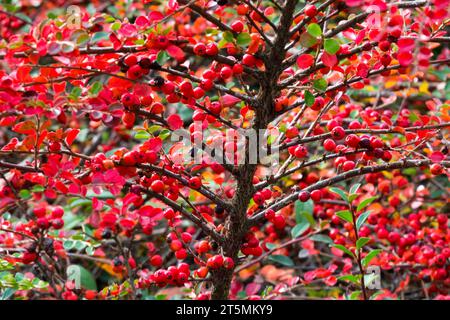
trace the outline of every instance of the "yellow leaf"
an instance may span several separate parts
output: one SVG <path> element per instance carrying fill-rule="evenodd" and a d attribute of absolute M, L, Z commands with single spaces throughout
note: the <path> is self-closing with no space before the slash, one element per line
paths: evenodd
<path fill-rule="evenodd" d="M 421 83 L 419 87 L 419 92 L 421 93 L 425 93 L 429 94 L 429 89 L 428 91 L 429 86 L 428 82 L 425 81 Z"/>

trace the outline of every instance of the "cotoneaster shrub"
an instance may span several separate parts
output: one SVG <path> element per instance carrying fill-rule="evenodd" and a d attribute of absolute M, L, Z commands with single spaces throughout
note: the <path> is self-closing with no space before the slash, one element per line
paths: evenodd
<path fill-rule="evenodd" d="M 386 1 L 378 0 L 334 0 L 305 2 L 297 0 L 151 1 L 16 1 L 0 2 L 0 291 L 3 299 L 226 299 L 334 298 L 339 299 L 449 299 L 449 158 L 449 0 Z M 238 140 L 244 129 L 264 130 L 266 137 L 254 140 L 267 151 L 279 151 L 279 158 L 266 161 L 260 152 L 251 152 L 250 139 Z M 173 139 L 183 128 L 188 140 Z"/>

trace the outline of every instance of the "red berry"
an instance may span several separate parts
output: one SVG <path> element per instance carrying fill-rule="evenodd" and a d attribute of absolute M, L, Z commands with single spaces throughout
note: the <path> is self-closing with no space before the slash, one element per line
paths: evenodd
<path fill-rule="evenodd" d="M 54 141 L 52 142 L 50 142 L 48 148 L 50 152 L 57 152 L 61 150 L 61 146 L 60 142 Z"/>
<path fill-rule="evenodd" d="M 206 45 L 202 43 L 197 43 L 193 48 L 193 50 L 196 55 L 200 55 L 201 56 L 205 54 L 206 54 Z"/>
<path fill-rule="evenodd" d="M 340 140 L 344 138 L 345 137 L 345 133 L 344 129 L 340 126 L 335 126 L 331 131 L 332 138 L 335 140 Z"/>
<path fill-rule="evenodd" d="M 236 21 L 231 24 L 231 28 L 237 33 L 241 33 L 243 31 L 244 27 L 244 26 L 243 22 L 239 21 Z"/>
<path fill-rule="evenodd" d="M 342 168 L 344 171 L 348 171 L 354 169 L 355 167 L 355 162 L 351 161 L 345 161 L 342 166 Z"/>
<path fill-rule="evenodd" d="M 336 146 L 336 144 L 334 140 L 330 139 L 327 139 L 325 140 L 323 145 L 325 150 L 331 152 L 333 152 L 335 150 Z"/>
<path fill-rule="evenodd" d="M 357 148 L 359 144 L 360 140 L 360 139 L 357 135 L 353 134 L 351 134 L 346 137 L 345 142 L 346 145 L 353 148 Z"/>
<path fill-rule="evenodd" d="M 153 181 L 150 187 L 151 188 L 153 192 L 160 193 L 162 193 L 164 190 L 165 185 L 164 185 L 163 181 L 159 180 L 154 180 L 156 181 Z"/>
<path fill-rule="evenodd" d="M 305 8 L 304 13 L 305 11 L 305 15 L 312 18 L 313 17 L 316 15 L 317 15 L 317 8 L 313 5 L 307 5 Z"/>
<path fill-rule="evenodd" d="M 152 256 L 150 260 L 150 264 L 153 266 L 158 267 L 162 265 L 163 261 L 162 257 L 159 255 L 156 255 Z"/>
<path fill-rule="evenodd" d="M 202 183 L 200 177 L 193 177 L 189 179 L 189 186 L 194 189 L 199 189 L 202 185 Z"/>
<path fill-rule="evenodd" d="M 306 191 L 301 191 L 298 196 L 298 198 L 301 202 L 305 202 L 309 200 L 311 195 L 310 192 Z"/>
<path fill-rule="evenodd" d="M 315 190 L 311 192 L 310 196 L 312 200 L 316 202 L 321 200 L 322 196 L 322 192 L 319 190 Z"/>
<path fill-rule="evenodd" d="M 440 164 L 436 163 L 435 163 L 430 166 L 430 170 L 433 175 L 439 175 L 443 173 L 443 168 Z"/>

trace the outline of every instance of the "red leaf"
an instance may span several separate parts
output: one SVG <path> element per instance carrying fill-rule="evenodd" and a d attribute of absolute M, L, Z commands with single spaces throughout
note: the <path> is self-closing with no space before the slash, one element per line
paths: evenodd
<path fill-rule="evenodd" d="M 66 142 L 69 146 L 72 145 L 73 141 L 75 140 L 77 136 L 80 131 L 79 129 L 71 129 L 67 134 L 66 138 Z"/>
<path fill-rule="evenodd" d="M 322 55 L 321 59 L 325 66 L 332 68 L 335 64 L 336 66 L 338 62 L 336 55 L 331 55 L 326 52 L 325 51 Z"/>
<path fill-rule="evenodd" d="M 18 123 L 11 129 L 15 132 L 23 134 L 34 134 L 35 132 L 35 124 L 33 121 L 29 120 Z"/>
<path fill-rule="evenodd" d="M 443 153 L 439 151 L 436 151 L 432 153 L 430 157 L 431 160 L 436 163 L 436 162 L 440 162 L 445 159 L 445 157 Z"/>
<path fill-rule="evenodd" d="M 181 61 L 184 59 L 185 55 L 182 49 L 181 49 L 177 46 L 173 45 L 169 45 L 166 50 L 169 55 L 179 61 Z"/>
<path fill-rule="evenodd" d="M 410 65 L 413 61 L 413 55 L 409 52 L 399 52 L 397 58 L 401 66 L 406 66 Z"/>
<path fill-rule="evenodd" d="M 312 55 L 308 54 L 301 54 L 297 59 L 297 64 L 300 69 L 306 69 L 310 67 L 314 62 L 314 58 Z"/>

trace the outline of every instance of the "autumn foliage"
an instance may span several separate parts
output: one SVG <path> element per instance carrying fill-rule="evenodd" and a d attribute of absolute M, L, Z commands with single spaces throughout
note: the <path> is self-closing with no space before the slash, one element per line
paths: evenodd
<path fill-rule="evenodd" d="M 4 299 L 249 299 L 449 299 L 450 276 L 449 183 L 450 71 L 449 0 L 388 1 L 378 0 L 301 0 L 38 1 L 0 1 L 0 297 Z M 226 139 L 247 129 L 265 130 L 265 149 L 279 151 L 279 161 L 264 161 L 262 154 L 249 152 L 249 140 Z M 173 138 L 182 128 L 189 136 L 187 143 Z M 213 147 L 220 152 L 208 153 L 202 147 Z M 195 154 L 207 155 L 196 162 Z M 247 161 L 254 155 L 257 163 Z"/>

